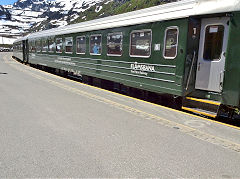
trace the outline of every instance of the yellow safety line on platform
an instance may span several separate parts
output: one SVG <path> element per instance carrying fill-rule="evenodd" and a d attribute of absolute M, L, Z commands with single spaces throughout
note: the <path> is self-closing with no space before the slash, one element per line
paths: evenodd
<path fill-rule="evenodd" d="M 240 127 L 235 126 L 221 122 L 206 118 L 192 114 L 182 111 L 181 111 L 164 106 L 157 104 L 146 101 L 132 97 L 122 94 L 114 92 L 97 87 L 86 84 L 69 79 L 56 75 L 51 73 L 34 68 L 30 66 L 28 66 L 35 70 L 45 74 L 47 74 L 51 76 L 58 77 L 56 78 L 62 79 L 73 82 L 74 83 L 79 84 L 93 88 L 101 90 L 107 92 L 122 96 L 128 98 L 143 102 L 144 103 L 150 104 L 161 108 L 166 109 L 180 113 L 190 116 L 205 120 L 211 122 L 215 123 L 229 127 L 240 130 Z M 13 60 L 15 61 L 16 60 L 12 58 L 12 60 Z"/>
<path fill-rule="evenodd" d="M 185 110 L 196 113 L 200 114 L 214 118 L 218 115 L 207 114 L 209 113 L 203 112 L 196 110 L 186 107 L 182 106 L 182 109 Z"/>
<path fill-rule="evenodd" d="M 17 67 L 16 65 L 10 64 L 8 65 L 10 65 L 16 69 L 32 76 L 40 80 L 41 80 L 70 92 L 86 97 L 90 99 L 110 105 L 126 112 L 128 112 L 135 115 L 148 120 L 155 121 L 160 124 L 167 127 L 174 128 L 178 128 L 178 130 L 193 137 L 222 147 L 225 148 L 238 152 L 240 152 L 240 144 L 212 135 L 182 124 L 154 115 L 126 105 L 118 103 L 100 96 L 69 86 L 51 79 L 46 78 L 37 74 L 35 74 L 29 70 Z"/>
<path fill-rule="evenodd" d="M 190 97 L 186 97 L 186 99 L 192 100 L 196 101 L 210 104 L 218 105 L 222 104 L 219 102 L 209 101 L 207 100 L 194 98 Z"/>

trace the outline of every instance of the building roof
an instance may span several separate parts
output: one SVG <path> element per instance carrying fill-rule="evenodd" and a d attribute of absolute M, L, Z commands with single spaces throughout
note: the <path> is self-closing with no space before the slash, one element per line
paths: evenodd
<path fill-rule="evenodd" d="M 57 28 L 52 29 L 38 32 L 30 34 L 27 38 L 29 39 L 36 38 L 40 38 L 46 36 L 50 36 L 60 35 L 68 33 L 73 33 L 89 31 L 112 28 L 134 25 L 153 22 L 167 20 L 183 18 L 200 15 L 209 14 L 228 12 L 239 11 L 240 9 L 240 0 L 183 0 L 181 1 L 175 2 L 148 8 L 127 13 L 122 14 L 89 21 Z"/>

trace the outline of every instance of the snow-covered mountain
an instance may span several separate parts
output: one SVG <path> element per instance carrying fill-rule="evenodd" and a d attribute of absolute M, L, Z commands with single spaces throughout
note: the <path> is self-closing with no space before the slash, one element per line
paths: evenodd
<path fill-rule="evenodd" d="M 76 19 L 80 16 L 80 14 L 86 11 L 93 6 L 95 6 L 99 3 L 101 3 L 107 1 L 113 1 L 111 0 L 56 0 L 50 2 L 48 8 L 41 16 L 42 17 L 49 17 L 46 22 L 46 25 L 43 25 L 43 23 L 37 23 L 34 27 L 39 29 L 36 30 L 41 30 L 53 27 L 63 26 L 68 24 Z"/>
<path fill-rule="evenodd" d="M 158 5 L 162 3 L 166 3 L 178 0 L 130 0 L 19 0 L 12 5 L 8 5 L 0 6 L 0 37 L 11 38 L 15 39 L 30 32 L 33 32 L 47 29 L 55 27 L 64 26 L 68 24 L 80 22 L 108 16 L 144 8 L 151 6 Z"/>
<path fill-rule="evenodd" d="M 62 26 L 66 25 L 74 20 L 79 17 L 79 13 L 81 13 L 87 10 L 93 6 L 104 1 L 113 1 L 111 0 L 56 0 L 52 1 L 48 0 L 19 0 L 12 5 L 8 5 L 0 6 L 0 36 L 16 38 L 31 31 L 37 31 L 46 29 L 54 27 Z"/>

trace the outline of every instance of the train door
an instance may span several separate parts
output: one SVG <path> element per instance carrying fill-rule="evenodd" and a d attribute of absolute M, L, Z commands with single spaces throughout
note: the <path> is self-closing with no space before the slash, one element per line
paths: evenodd
<path fill-rule="evenodd" d="M 25 40 L 25 55 L 26 63 L 28 63 L 29 59 L 29 55 L 28 57 L 29 51 L 28 40 Z"/>
<path fill-rule="evenodd" d="M 197 68 L 196 77 L 195 88 L 198 89 L 216 92 L 221 92 L 223 84 L 223 79 L 225 64 L 225 54 L 227 46 L 228 33 L 229 29 L 228 23 L 229 19 L 228 17 L 220 17 L 216 18 L 206 18 L 202 19 L 201 24 L 201 32 L 199 48 Z"/>
<path fill-rule="evenodd" d="M 22 41 L 23 47 L 23 52 L 22 50 L 23 56 L 23 62 L 28 63 L 28 40 L 24 40 Z"/>
<path fill-rule="evenodd" d="M 23 56 L 23 62 L 25 62 L 25 57 L 26 59 L 25 52 L 26 48 L 25 47 L 25 41 L 23 39 L 22 44 L 22 51 L 21 52 Z"/>

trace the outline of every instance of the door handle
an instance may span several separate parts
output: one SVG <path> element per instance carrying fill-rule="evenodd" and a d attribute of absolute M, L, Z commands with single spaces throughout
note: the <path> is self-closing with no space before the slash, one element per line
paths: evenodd
<path fill-rule="evenodd" d="M 226 52 L 224 52 L 222 53 L 225 58 L 226 56 Z"/>
<path fill-rule="evenodd" d="M 220 84 L 219 82 L 220 90 L 224 89 L 223 88 L 223 72 L 225 71 L 221 71 L 220 74 Z"/>
<path fill-rule="evenodd" d="M 198 71 L 200 71 L 200 63 L 198 63 Z"/>

